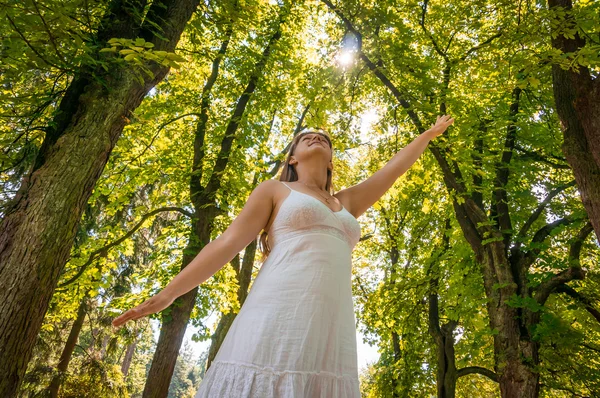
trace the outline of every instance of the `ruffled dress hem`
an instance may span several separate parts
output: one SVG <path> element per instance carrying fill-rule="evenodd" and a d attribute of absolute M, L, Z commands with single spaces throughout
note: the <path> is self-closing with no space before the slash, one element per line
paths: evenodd
<path fill-rule="evenodd" d="M 313 371 L 279 370 L 269 367 L 264 367 L 253 364 L 234 361 L 215 360 L 212 364 L 201 383 L 200 389 L 194 398 L 231 398 L 235 397 L 294 398 L 322 397 L 333 398 L 360 398 L 359 391 L 357 375 L 340 375 L 324 371 L 317 372 Z"/>

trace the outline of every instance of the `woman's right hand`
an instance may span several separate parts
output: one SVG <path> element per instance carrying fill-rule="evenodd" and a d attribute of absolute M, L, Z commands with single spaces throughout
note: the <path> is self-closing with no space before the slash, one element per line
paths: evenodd
<path fill-rule="evenodd" d="M 118 327 L 130 320 L 136 320 L 147 315 L 159 312 L 170 306 L 176 297 L 173 297 L 162 290 L 162 291 L 135 307 L 127 311 L 115 318 L 112 322 L 113 327 Z"/>
<path fill-rule="evenodd" d="M 429 134 L 434 138 L 440 135 L 445 132 L 448 127 L 453 124 L 454 120 L 451 116 L 447 115 L 438 115 L 435 124 L 432 124 L 430 129 L 425 132 L 425 133 Z"/>

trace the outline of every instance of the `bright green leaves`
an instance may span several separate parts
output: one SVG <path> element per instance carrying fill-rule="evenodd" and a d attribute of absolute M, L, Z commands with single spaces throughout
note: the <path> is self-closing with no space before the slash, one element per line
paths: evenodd
<path fill-rule="evenodd" d="M 138 67 L 143 71 L 151 78 L 154 76 L 146 64 L 149 60 L 162 65 L 172 67 L 176 69 L 180 68 L 179 62 L 183 62 L 187 60 L 174 52 L 158 51 L 153 50 L 154 44 L 150 42 L 146 42 L 143 38 L 130 39 L 118 38 L 112 38 L 107 42 L 112 47 L 101 48 L 100 53 L 117 53 L 123 57 L 124 61 L 128 62 Z M 108 67 L 104 65 L 103 66 L 108 72 Z"/>

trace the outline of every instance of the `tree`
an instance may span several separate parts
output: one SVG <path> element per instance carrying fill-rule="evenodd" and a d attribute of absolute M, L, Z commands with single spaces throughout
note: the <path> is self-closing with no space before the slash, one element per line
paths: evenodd
<path fill-rule="evenodd" d="M 198 0 L 153 2 L 143 22 L 140 18 L 146 3 L 115 0 L 109 4 L 91 44 L 99 43 L 93 52 L 94 65 L 81 65 L 61 100 L 58 111 L 46 128 L 46 135 L 32 168 L 22 182 L 10 205 L 6 209 L 0 225 L 0 300 L 3 304 L 0 313 L 0 396 L 14 396 L 22 380 L 31 352 L 60 273 L 66 262 L 84 206 L 125 124 L 129 113 L 138 106 L 147 92 L 166 75 L 170 66 L 154 61 L 143 61 L 134 56 L 119 65 L 101 66 L 102 55 L 99 50 L 112 38 L 121 38 L 126 41 L 138 38 L 158 51 L 169 52 L 175 48 L 182 31 L 198 4 Z M 145 67 L 150 75 L 137 80 L 135 68 L 127 63 L 130 59 Z M 18 30 L 13 19 L 12 26 Z"/>
<path fill-rule="evenodd" d="M 548 0 L 550 10 L 551 42 L 557 53 L 553 54 L 552 71 L 553 87 L 556 109 L 561 121 L 564 140 L 562 148 L 566 158 L 574 173 L 582 200 L 596 234 L 596 238 L 600 243 L 600 94 L 600 79 L 592 72 L 594 65 L 598 65 L 598 45 L 587 31 L 591 27 L 585 26 L 585 20 L 589 17 L 593 19 L 594 11 L 593 7 L 583 7 L 581 16 L 575 17 L 571 0 Z"/>

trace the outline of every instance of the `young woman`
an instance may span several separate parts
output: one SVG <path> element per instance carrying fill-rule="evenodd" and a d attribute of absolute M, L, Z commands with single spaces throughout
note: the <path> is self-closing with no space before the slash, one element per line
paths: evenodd
<path fill-rule="evenodd" d="M 161 292 L 113 320 L 114 326 L 163 310 L 177 298 L 205 281 L 226 264 L 260 234 L 261 250 L 266 257 L 245 301 L 230 328 L 215 358 L 201 383 L 195 398 L 250 398 L 297 397 L 359 398 L 356 332 L 351 286 L 351 252 L 361 236 L 357 218 L 373 205 L 418 158 L 431 140 L 443 133 L 454 120 L 449 116 L 438 116 L 436 123 L 399 152 L 382 168 L 359 184 L 332 194 L 333 151 L 330 138 L 326 133 L 316 130 L 303 131 L 294 138 L 279 179 L 263 181 L 253 191 L 243 209 L 223 234 L 208 244 Z"/>

